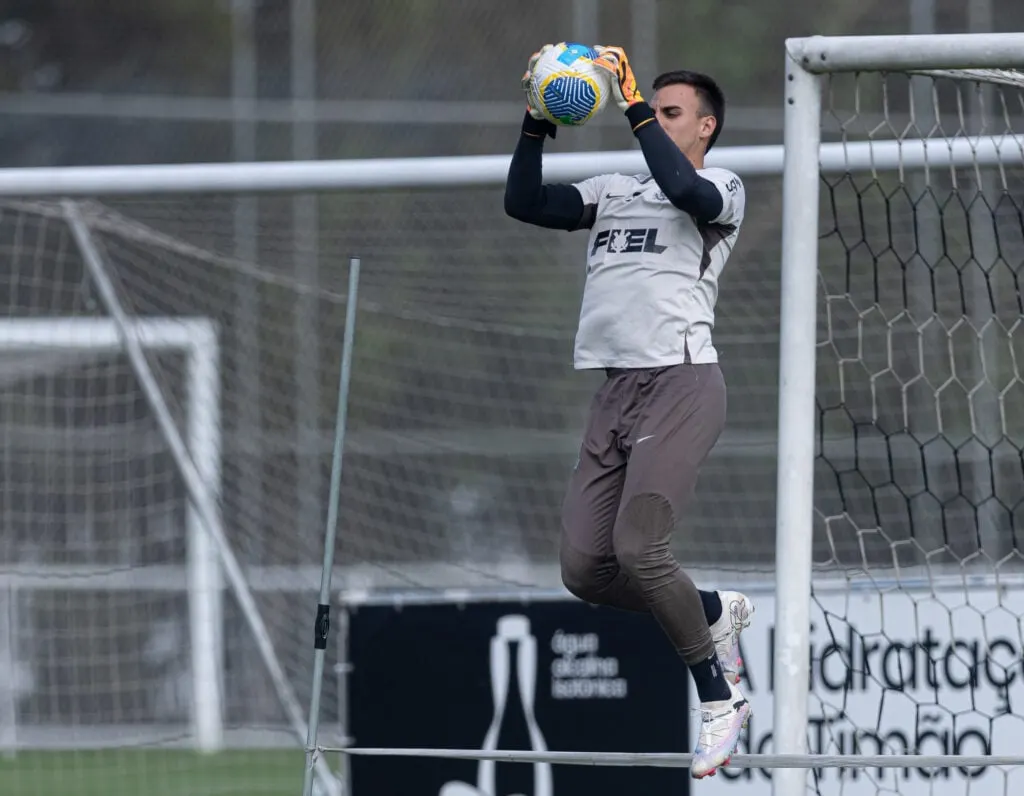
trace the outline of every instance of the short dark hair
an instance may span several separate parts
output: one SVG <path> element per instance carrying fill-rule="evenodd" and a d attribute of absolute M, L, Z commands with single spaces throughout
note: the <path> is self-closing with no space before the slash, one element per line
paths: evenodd
<path fill-rule="evenodd" d="M 712 77 L 702 73 L 686 70 L 676 70 L 661 74 L 654 79 L 653 86 L 654 92 L 668 85 L 682 84 L 691 86 L 695 91 L 701 103 L 700 116 L 712 115 L 717 119 L 715 129 L 708 140 L 706 151 L 711 150 L 724 126 L 725 114 L 725 99 L 723 91 Z"/>

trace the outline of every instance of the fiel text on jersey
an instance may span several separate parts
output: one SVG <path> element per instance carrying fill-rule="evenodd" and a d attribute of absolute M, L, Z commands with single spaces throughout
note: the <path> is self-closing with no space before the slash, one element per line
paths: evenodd
<path fill-rule="evenodd" d="M 659 254 L 666 250 L 667 246 L 657 244 L 658 228 L 616 228 L 597 232 L 590 253 L 593 257 L 601 248 L 605 248 L 609 253 L 620 254 L 641 252 Z"/>

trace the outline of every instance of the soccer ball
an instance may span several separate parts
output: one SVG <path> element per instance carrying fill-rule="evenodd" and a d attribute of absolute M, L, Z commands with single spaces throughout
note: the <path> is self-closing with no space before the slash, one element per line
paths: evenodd
<path fill-rule="evenodd" d="M 601 110 L 606 103 L 610 92 L 610 73 L 593 62 L 599 55 L 595 49 L 581 44 L 563 42 L 555 45 L 539 58 L 525 87 L 529 107 L 539 110 L 548 120 L 557 125 L 576 126 L 583 125 Z"/>

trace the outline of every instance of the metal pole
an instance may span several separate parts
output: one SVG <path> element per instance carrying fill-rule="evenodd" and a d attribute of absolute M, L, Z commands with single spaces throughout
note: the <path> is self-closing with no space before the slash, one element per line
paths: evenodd
<path fill-rule="evenodd" d="M 611 44 L 611 42 L 599 42 L 599 28 L 600 0 L 572 0 L 571 10 L 572 14 L 570 29 L 574 40 L 579 43 L 591 46 L 598 44 Z M 576 144 L 579 149 L 590 150 L 598 149 L 602 142 L 602 130 L 596 125 L 587 125 L 576 131 L 578 140 Z M 618 114 L 618 110 L 611 102 L 611 106 Z"/>
<path fill-rule="evenodd" d="M 318 757 L 317 742 L 325 654 L 329 627 L 330 595 L 340 499 L 340 489 L 347 418 L 348 398 L 357 306 L 360 260 L 354 257 L 350 262 L 349 284 L 346 307 L 345 328 L 338 392 L 328 507 L 319 598 L 314 633 L 314 662 L 306 750 L 307 758 L 303 796 L 312 796 L 313 767 Z"/>
<path fill-rule="evenodd" d="M 949 189 L 948 170 L 930 164 L 928 169 L 912 169 L 908 171 L 908 187 L 913 205 L 913 225 L 907 230 L 909 234 L 916 234 L 915 252 L 907 269 L 907 308 L 917 329 L 921 329 L 933 316 L 935 291 L 930 275 L 942 256 L 942 225 L 938 208 L 940 195 Z M 939 109 L 934 89 L 935 81 L 933 77 L 911 76 L 911 114 L 917 128 L 911 135 L 916 138 L 930 135 L 938 120 Z M 919 35 L 934 35 L 936 28 L 936 0 L 910 0 L 910 32 Z M 912 524 L 910 532 L 923 551 L 922 556 L 943 546 L 941 524 L 918 521 Z M 915 404 L 908 407 L 911 418 L 918 418 L 926 424 L 934 420 L 934 400 L 920 391 L 907 398 Z M 876 79 L 885 80 L 885 76 L 875 75 Z"/>
<path fill-rule="evenodd" d="M 295 363 L 297 414 L 296 418 L 299 503 L 298 533 L 301 539 L 308 539 L 322 524 L 321 466 L 316 451 L 320 417 L 320 352 L 316 290 L 318 286 L 318 203 L 315 193 L 304 192 L 295 194 L 292 202 L 293 220 L 293 247 L 296 281 L 311 290 L 298 292 L 294 305 Z M 292 157 L 299 162 L 316 158 L 316 125 L 312 110 L 316 95 L 316 0 L 291 0 L 291 91 L 293 112 L 292 133 Z"/>
<path fill-rule="evenodd" d="M 656 76 L 657 64 L 658 16 L 658 0 L 631 0 L 632 28 L 632 40 L 629 52 L 629 57 L 638 80 L 643 82 L 639 90 L 649 100 L 654 93 L 650 86 Z M 639 149 L 639 141 L 634 138 L 631 145 L 635 149 Z"/>
<path fill-rule="evenodd" d="M 236 454 L 239 477 L 239 505 L 245 508 L 240 522 L 257 524 L 265 514 L 262 508 L 260 430 L 260 369 L 261 349 L 259 328 L 260 302 L 257 282 L 248 274 L 240 270 L 235 276 L 237 347 L 237 426 L 241 436 L 250 441 L 251 449 Z M 232 0 L 232 58 L 233 160 L 240 162 L 256 161 L 257 124 L 254 115 L 257 90 L 253 0 Z M 251 264 L 257 262 L 258 199 L 253 195 L 241 193 L 234 198 L 234 256 L 242 262 Z M 247 533 L 253 544 L 253 554 L 258 563 L 261 553 L 262 532 Z"/>
<path fill-rule="evenodd" d="M 973 328 L 979 330 L 993 320 L 995 308 L 991 297 L 1003 295 L 1005 290 L 1013 291 L 1013 286 L 1000 279 L 1006 269 L 992 266 L 999 254 L 995 238 L 993 221 L 994 207 L 999 198 L 998 170 L 979 166 L 976 171 L 977 195 L 972 203 L 970 217 L 973 264 L 971 277 L 966 286 L 970 293 L 967 303 Z M 998 562 L 1012 551 L 1013 544 L 1007 528 L 1000 528 L 1000 514 L 997 501 L 985 499 L 994 488 L 996 496 L 1006 494 L 1006 484 L 998 458 L 979 457 L 972 459 L 970 471 L 970 500 L 976 508 L 977 530 L 982 549 Z M 963 89 L 970 92 L 968 134 L 974 136 L 993 134 L 989 127 L 1001 114 L 1001 109 L 995 105 L 999 94 L 992 84 L 980 83 L 976 87 L 967 83 Z M 1009 361 L 995 363 L 987 383 L 984 363 L 983 338 L 980 333 L 972 349 L 970 387 L 981 385 L 993 390 L 1002 386 L 1004 373 L 1010 372 L 1013 366 Z M 993 401 L 990 406 L 976 405 L 974 434 L 979 442 L 988 445 L 999 438 L 1003 426 L 998 405 Z M 970 33 L 991 33 L 994 23 L 992 0 L 967 0 L 967 26 Z M 986 275 L 984 268 L 991 268 L 990 275 Z"/>
<path fill-rule="evenodd" d="M 787 41 L 784 143 L 779 417 L 778 438 L 776 580 L 776 629 L 775 670 L 778 674 L 774 706 L 774 746 L 776 754 L 805 754 L 808 725 L 809 635 L 812 569 L 816 346 L 816 302 L 818 271 L 819 161 L 821 92 L 820 79 L 804 70 L 789 54 Z M 806 770 L 786 769 L 774 773 L 773 796 L 802 796 L 806 791 Z"/>
<path fill-rule="evenodd" d="M 18 684 L 18 670 L 19 662 L 16 650 L 17 638 L 15 626 L 15 620 L 17 604 L 17 593 L 15 585 L 11 582 L 5 590 L 0 591 L 0 662 L 8 675 L 0 680 L 0 753 L 6 759 L 13 759 L 17 752 Z"/>

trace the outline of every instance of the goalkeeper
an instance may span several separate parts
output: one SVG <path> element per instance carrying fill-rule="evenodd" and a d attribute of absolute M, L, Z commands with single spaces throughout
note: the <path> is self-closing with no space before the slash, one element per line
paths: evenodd
<path fill-rule="evenodd" d="M 589 230 L 585 281 L 574 353 L 575 369 L 602 369 L 607 376 L 594 397 L 563 506 L 560 559 L 563 582 L 570 592 L 587 602 L 652 613 L 690 670 L 701 702 L 701 726 L 690 775 L 700 779 L 728 762 L 751 711 L 739 688 L 739 634 L 749 623 L 753 605 L 742 593 L 699 591 L 670 552 L 670 537 L 694 489 L 700 467 L 722 432 L 726 413 L 726 388 L 711 337 L 720 276 L 735 243 L 744 214 L 745 190 L 737 175 L 721 168 L 704 168 L 704 157 L 722 131 L 725 98 L 713 79 L 695 72 L 673 71 L 656 77 L 651 104 L 640 95 L 626 54 L 620 47 L 597 47 L 597 64 L 611 72 L 613 95 L 639 142 L 651 175 L 604 174 L 572 184 L 542 184 L 542 149 L 545 136 L 554 138 L 557 127 L 528 106 L 508 173 L 505 195 L 505 212 L 516 220 L 551 229 Z M 524 83 L 548 45 L 530 59 Z"/>

